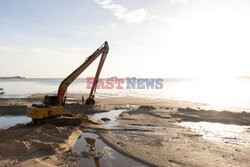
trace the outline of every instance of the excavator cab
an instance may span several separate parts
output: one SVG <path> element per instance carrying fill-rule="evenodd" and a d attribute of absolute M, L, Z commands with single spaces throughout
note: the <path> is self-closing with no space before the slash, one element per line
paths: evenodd
<path fill-rule="evenodd" d="M 42 102 L 46 105 L 54 106 L 58 105 L 57 98 L 59 98 L 55 95 L 46 95 L 44 99 L 44 102 Z"/>

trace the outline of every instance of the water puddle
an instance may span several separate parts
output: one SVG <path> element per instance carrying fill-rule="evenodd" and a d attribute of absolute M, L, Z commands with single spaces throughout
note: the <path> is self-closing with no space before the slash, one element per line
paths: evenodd
<path fill-rule="evenodd" d="M 136 167 L 142 167 L 146 166 L 119 153 L 107 145 L 100 139 L 98 135 L 91 133 L 84 133 L 77 141 L 74 146 L 73 150 L 81 153 L 80 155 L 79 162 L 78 160 L 79 167 L 86 167 L 84 166 L 93 167 L 110 167 L 114 166 L 125 167 L 131 166 Z"/>
<path fill-rule="evenodd" d="M 138 167 L 143 167 L 147 165 L 145 165 L 140 163 L 121 154 L 116 151 L 107 145 L 101 140 L 97 134 L 89 133 L 84 133 L 77 141 L 74 146 L 73 150 L 81 153 L 80 160 L 79 158 L 78 164 L 79 162 L 79 167 L 87 166 L 104 167 L 110 167 L 114 166 L 125 167 L 131 166 Z M 87 116 L 100 120 L 103 118 L 107 118 L 110 120 L 108 121 L 103 123 L 104 128 L 112 128 L 118 126 L 120 123 L 116 121 L 116 120 L 122 112 L 126 110 L 127 109 L 119 109 L 117 110 L 112 110 L 108 112 L 106 112 L 90 114 Z"/>
<path fill-rule="evenodd" d="M 119 125 L 120 123 L 116 121 L 116 120 L 123 111 L 126 111 L 126 109 L 119 109 L 117 110 L 112 110 L 107 112 L 97 113 L 87 115 L 95 119 L 100 120 L 103 118 L 107 118 L 111 120 L 110 121 L 104 122 L 103 126 L 106 128 L 109 128 L 114 127 Z"/>
<path fill-rule="evenodd" d="M 0 129 L 4 128 L 8 128 L 17 124 L 23 124 L 27 123 L 31 121 L 31 118 L 29 118 L 25 116 L 4 116 L 0 117 Z"/>
<path fill-rule="evenodd" d="M 189 128 L 194 131 L 202 135 L 203 137 L 204 138 L 210 140 L 221 141 L 227 143 L 239 145 L 250 146 L 250 126 L 246 126 L 232 125 L 218 123 L 204 122 L 180 122 L 182 123 L 178 123 L 178 125 L 183 126 Z"/>

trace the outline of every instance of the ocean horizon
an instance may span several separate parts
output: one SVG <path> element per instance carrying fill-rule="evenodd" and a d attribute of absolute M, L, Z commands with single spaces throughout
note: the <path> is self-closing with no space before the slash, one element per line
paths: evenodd
<path fill-rule="evenodd" d="M 202 104 L 208 108 L 220 110 L 235 110 L 250 111 L 248 108 L 250 104 L 250 77 L 236 77 L 238 78 L 219 79 L 221 80 L 211 79 L 202 80 L 194 78 L 163 78 L 163 89 L 126 89 L 126 79 L 122 89 L 97 89 L 96 93 L 96 97 L 127 97 L 140 98 L 153 99 L 168 100 L 189 102 Z M 0 79 L 0 88 L 3 88 L 6 93 L 4 95 L 0 95 L 0 98 L 24 98 L 34 94 L 56 93 L 60 84 L 64 78 L 34 78 L 16 79 Z M 88 94 L 91 90 L 86 89 L 87 81 L 85 78 L 78 78 L 70 85 L 67 91 L 67 94 Z M 105 80 L 106 78 L 100 78 Z"/>

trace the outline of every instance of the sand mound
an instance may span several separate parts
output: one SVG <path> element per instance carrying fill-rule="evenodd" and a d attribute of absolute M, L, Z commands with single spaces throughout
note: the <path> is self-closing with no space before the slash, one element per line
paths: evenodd
<path fill-rule="evenodd" d="M 73 127 L 55 127 L 54 125 L 50 124 L 44 124 L 39 127 L 27 125 L 17 125 L 8 129 L 2 130 L 0 132 L 0 137 L 1 135 L 0 141 L 1 145 L 0 146 L 0 156 L 4 157 L 6 156 L 30 154 L 39 151 L 39 152 L 54 153 L 54 149 L 59 147 L 60 144 L 65 142 L 69 137 L 76 129 Z"/>
<path fill-rule="evenodd" d="M 58 127 L 49 123 L 43 124 L 39 127 L 28 123 L 27 125 L 21 124 L 5 129 L 0 130 L 0 166 L 9 165 L 13 159 L 17 159 L 19 164 L 41 163 L 41 160 L 44 164 L 44 159 L 68 159 L 64 162 L 59 162 L 69 164 L 73 163 L 72 157 L 74 156 L 71 150 L 76 141 L 81 135 L 84 129 L 88 127 L 90 129 L 93 125 L 94 127 L 99 126 L 98 121 L 82 114 L 77 114 L 78 118 L 79 116 L 83 123 L 79 126 L 62 126 Z M 49 164 L 54 163 L 58 165 L 59 161 L 55 160 L 54 162 L 48 162 Z M 77 159 L 73 162 L 76 163 Z M 25 164 L 20 166 L 26 166 Z"/>
<path fill-rule="evenodd" d="M 171 115 L 175 118 L 180 118 L 182 122 L 183 121 L 187 121 L 200 122 L 200 121 L 213 122 L 228 124 L 245 125 L 250 125 L 250 113 L 242 112 L 235 112 L 225 111 L 205 110 L 198 110 L 190 108 L 179 108 L 177 112 Z"/>
<path fill-rule="evenodd" d="M 153 106 L 143 105 L 141 106 L 137 109 L 146 110 L 152 110 L 157 109 Z"/>

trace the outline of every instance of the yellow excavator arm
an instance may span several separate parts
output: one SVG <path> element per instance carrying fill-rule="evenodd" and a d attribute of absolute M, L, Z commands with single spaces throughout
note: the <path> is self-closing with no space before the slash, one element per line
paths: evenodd
<path fill-rule="evenodd" d="M 84 63 L 80 66 L 66 78 L 63 80 L 59 87 L 57 96 L 58 100 L 58 104 L 61 105 L 63 104 L 63 99 L 69 85 L 85 70 L 98 56 L 102 54 L 97 71 L 95 77 L 91 91 L 89 96 L 87 100 L 86 99 L 86 104 L 91 104 L 94 102 L 93 99 L 93 94 L 96 88 L 97 83 L 99 78 L 100 73 L 107 55 L 109 50 L 108 42 L 106 41 L 103 45 L 96 50 L 92 55 L 88 57 Z"/>

